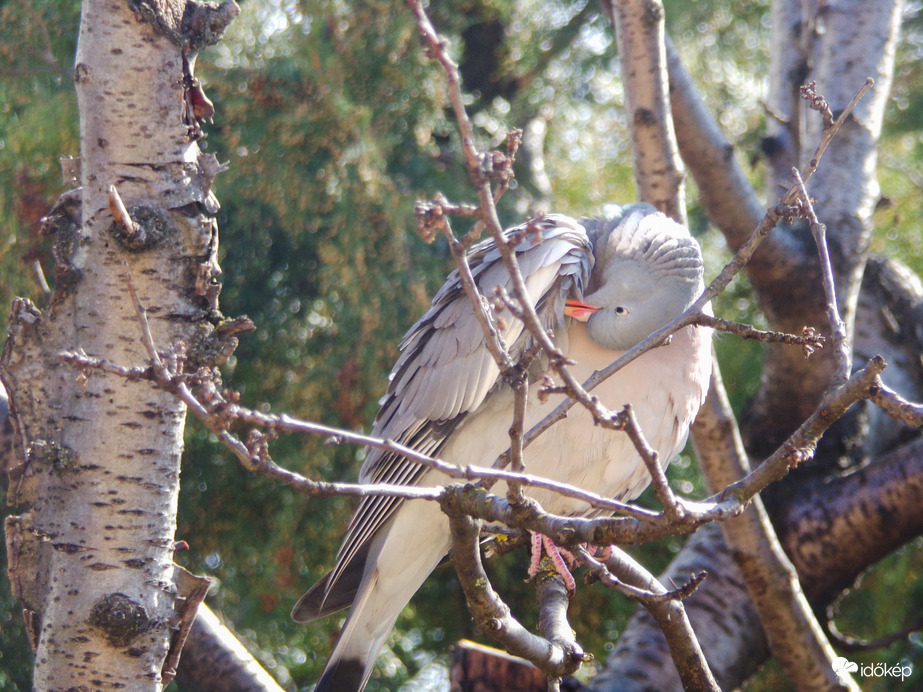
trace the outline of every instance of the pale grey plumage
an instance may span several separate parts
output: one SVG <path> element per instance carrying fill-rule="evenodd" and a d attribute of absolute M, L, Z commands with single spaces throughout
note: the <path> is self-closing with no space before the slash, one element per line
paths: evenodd
<path fill-rule="evenodd" d="M 516 248 L 520 268 L 543 325 L 553 332 L 558 346 L 578 362 L 573 372 L 581 380 L 681 313 L 702 290 L 702 261 L 698 246 L 685 229 L 645 205 L 631 205 L 604 219 L 585 219 L 580 222 L 554 214 L 508 232 L 523 235 Z M 513 399 L 483 341 L 483 333 L 455 271 L 435 296 L 432 306 L 405 336 L 372 435 L 393 439 L 421 452 L 459 464 L 490 464 L 507 446 Z M 374 497 L 363 499 L 350 524 L 333 571 L 304 595 L 292 612 L 297 621 L 309 621 L 349 605 L 353 608 L 317 690 L 359 690 L 364 686 L 378 652 L 404 605 L 449 549 L 447 521 L 434 503 Z M 670 345 L 646 354 L 605 382 L 596 393 L 613 409 L 630 401 L 649 440 L 665 466 L 685 443 L 689 425 L 704 397 L 711 362 L 707 331 L 688 328 L 676 334 Z M 586 412 L 576 409 L 531 446 L 525 459 L 530 473 L 542 475 L 625 500 L 636 497 L 648 483 L 648 474 L 626 436 L 597 429 Z M 400 456 L 373 449 L 362 466 L 359 482 L 434 485 L 448 479 Z M 510 290 L 509 279 L 493 240 L 474 248 L 468 260 L 482 294 L 492 295 L 496 285 Z M 515 360 L 532 346 L 532 337 L 506 309 L 498 315 L 499 329 Z M 585 504 L 547 492 L 530 492 L 547 510 L 561 514 L 586 513 Z M 591 315 L 585 326 L 564 316 L 565 299 L 579 299 L 603 308 Z M 533 425 L 560 400 L 556 397 L 542 406 L 533 392 L 525 424 Z"/>

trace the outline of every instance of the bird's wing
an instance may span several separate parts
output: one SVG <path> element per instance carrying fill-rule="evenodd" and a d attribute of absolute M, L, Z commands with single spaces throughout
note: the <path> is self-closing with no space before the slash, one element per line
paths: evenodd
<path fill-rule="evenodd" d="M 400 345 L 402 353 L 390 375 L 390 383 L 371 435 L 393 440 L 424 454 L 436 457 L 449 437 L 469 413 L 476 411 L 498 384 L 499 368 L 484 343 L 483 332 L 457 273 L 453 271 L 434 299 L 430 308 L 409 331 Z M 508 238 L 520 237 L 516 247 L 518 264 L 534 304 L 546 329 L 563 329 L 563 308 L 566 297 L 581 297 L 594 263 L 592 248 L 583 226 L 563 215 L 549 215 L 506 231 Z M 400 498 L 364 497 L 350 524 L 325 590 L 329 592 L 334 583 L 400 505 Z M 395 453 L 372 449 L 361 468 L 359 482 L 410 485 L 417 482 L 426 468 Z M 490 297 L 499 285 L 512 295 L 511 281 L 494 240 L 476 245 L 467 259 L 481 294 Z M 515 361 L 531 346 L 531 338 L 519 320 L 504 309 L 498 313 L 497 328 Z"/>

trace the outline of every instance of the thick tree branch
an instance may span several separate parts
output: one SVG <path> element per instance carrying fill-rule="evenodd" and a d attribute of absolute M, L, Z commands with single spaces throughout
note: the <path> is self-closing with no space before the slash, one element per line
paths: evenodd
<path fill-rule="evenodd" d="M 282 687 L 273 679 L 235 636 L 221 622 L 216 614 L 203 603 L 199 607 L 197 617 L 188 638 L 177 668 L 177 675 L 184 688 L 190 688 L 202 692 L 226 692 L 231 689 L 240 692 L 282 692 Z"/>
<path fill-rule="evenodd" d="M 923 438 L 919 438 L 844 476 L 833 479 L 821 477 L 807 478 L 790 489 L 791 501 L 772 515 L 779 539 L 795 566 L 807 598 L 815 609 L 822 610 L 872 565 L 923 532 L 923 515 L 918 511 L 923 499 Z M 762 623 L 743 582 L 743 578 L 722 537 L 719 524 L 704 527 L 691 537 L 661 580 L 681 580 L 691 572 L 706 569 L 710 575 L 684 605 L 722 690 L 738 688 L 764 661 L 769 654 Z M 609 659 L 605 670 L 594 679 L 594 691 L 682 690 L 659 627 L 643 611 L 633 618 Z"/>

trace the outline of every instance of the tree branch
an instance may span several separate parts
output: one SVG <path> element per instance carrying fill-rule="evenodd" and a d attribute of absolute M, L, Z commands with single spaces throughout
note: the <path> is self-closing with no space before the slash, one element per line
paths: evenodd
<path fill-rule="evenodd" d="M 584 654 L 579 648 L 566 648 L 558 641 L 551 641 L 532 634 L 515 619 L 491 586 L 481 560 L 479 540 L 480 536 L 480 523 L 463 512 L 448 511 L 453 542 L 452 559 L 468 604 L 481 631 L 498 641 L 511 653 L 530 661 L 551 677 L 559 678 L 573 673 L 581 666 Z"/>
<path fill-rule="evenodd" d="M 664 8 L 661 0 L 621 0 L 608 2 L 608 7 L 614 20 L 621 74 L 625 92 L 626 110 L 630 124 L 632 164 L 639 198 L 649 203 L 684 225 L 686 221 L 682 163 L 679 157 L 671 116 L 665 47 Z"/>
<path fill-rule="evenodd" d="M 698 574 L 683 587 L 674 591 L 669 591 L 639 564 L 623 551 L 613 548 L 609 557 L 603 562 L 592 557 L 584 548 L 578 552 L 593 574 L 606 585 L 628 594 L 640 602 L 656 621 L 670 649 L 670 653 L 685 690 L 698 690 L 715 692 L 720 690 L 715 680 L 685 611 L 683 600 L 692 594 L 705 577 L 705 573 Z"/>
<path fill-rule="evenodd" d="M 761 501 L 757 495 L 744 512 L 721 525 L 722 534 L 746 583 L 751 597 L 757 608 L 774 654 L 794 684 L 800 689 L 840 689 L 843 684 L 833 669 L 834 652 L 804 595 L 794 567 L 783 551 Z M 749 462 L 717 365 L 713 371 L 711 389 L 692 429 L 693 442 L 710 492 L 717 492 L 749 472 Z M 859 690 L 853 681 L 847 679 L 842 689 Z"/>
<path fill-rule="evenodd" d="M 819 222 L 801 176 L 795 167 L 792 171 L 803 212 L 809 222 L 811 231 L 817 246 L 820 262 L 821 274 L 826 300 L 826 311 L 832 330 L 834 357 L 836 365 L 832 382 L 838 385 L 846 380 L 851 370 L 851 359 L 850 346 L 845 323 L 840 316 L 832 267 L 826 239 L 826 226 Z M 826 108 L 825 121 L 832 116 Z"/>

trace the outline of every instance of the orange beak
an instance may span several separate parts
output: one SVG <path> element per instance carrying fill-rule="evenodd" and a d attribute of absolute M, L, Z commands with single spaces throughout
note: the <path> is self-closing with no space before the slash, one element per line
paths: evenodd
<path fill-rule="evenodd" d="M 591 315 L 601 309 L 601 308 L 573 299 L 567 299 L 565 302 L 564 315 L 575 319 L 582 322 L 587 322 Z"/>

